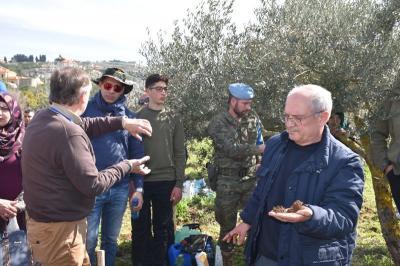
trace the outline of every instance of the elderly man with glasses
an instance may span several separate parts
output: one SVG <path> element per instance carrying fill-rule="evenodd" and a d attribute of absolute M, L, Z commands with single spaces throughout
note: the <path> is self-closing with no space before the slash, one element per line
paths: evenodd
<path fill-rule="evenodd" d="M 117 248 L 117 239 L 120 232 L 123 216 L 126 209 L 129 193 L 130 182 L 136 189 L 135 196 L 142 202 L 142 198 L 143 176 L 135 174 L 131 174 L 126 176 L 120 181 L 115 184 L 108 190 L 97 196 L 94 207 L 88 218 L 87 248 L 92 266 L 95 265 L 96 257 L 95 250 L 99 233 L 99 225 L 101 220 L 101 249 L 105 250 L 105 261 L 107 266 L 114 265 Z M 107 68 L 101 76 L 101 77 L 92 81 L 98 85 L 100 89 L 89 102 L 85 111 L 82 117 L 107 117 L 126 116 L 133 119 L 137 115 L 126 107 L 126 95 L 133 89 L 133 83 L 122 69 L 116 68 Z M 125 131 L 120 130 L 99 137 L 91 138 L 91 140 L 96 158 L 96 165 L 99 170 L 105 169 L 119 161 L 126 159 L 132 159 L 141 158 L 144 154 L 143 143 L 130 135 Z"/>
<path fill-rule="evenodd" d="M 266 144 L 266 150 L 260 167 L 257 172 L 259 179 L 256 189 L 241 215 L 243 222 L 225 236 L 225 241 L 241 244 L 249 232 L 245 254 L 248 265 L 264 266 L 281 265 L 349 265 L 355 245 L 357 222 L 363 199 L 364 176 L 361 162 L 358 156 L 331 135 L 327 126 L 332 107 L 331 93 L 322 87 L 314 85 L 304 85 L 292 89 L 287 96 L 284 116 L 286 131 L 271 138 Z"/>

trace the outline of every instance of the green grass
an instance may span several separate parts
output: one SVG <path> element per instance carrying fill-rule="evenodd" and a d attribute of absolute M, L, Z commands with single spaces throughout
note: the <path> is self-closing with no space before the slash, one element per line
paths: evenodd
<path fill-rule="evenodd" d="M 358 232 L 357 246 L 354 253 L 352 265 L 359 266 L 385 266 L 394 265 L 387 249 L 381 233 L 381 229 L 377 215 L 373 188 L 369 171 L 366 174 L 366 181 L 364 193 L 364 201 L 357 230 Z M 212 200 L 206 200 L 196 197 L 193 201 L 186 200 L 181 204 L 185 206 L 177 213 L 184 217 L 178 217 L 177 221 L 179 226 L 190 221 L 193 222 L 199 222 L 203 231 L 211 235 L 215 239 L 217 238 L 219 227 L 215 221 L 212 209 Z M 130 217 L 130 211 L 127 210 L 124 217 L 123 224 L 119 240 L 119 252 L 121 256 L 117 258 L 117 265 L 130 265 L 131 232 Z M 243 252 L 243 247 L 236 249 L 234 263 L 238 266 L 244 265 Z"/>
<path fill-rule="evenodd" d="M 364 193 L 364 201 L 359 220 L 359 223 L 357 229 L 358 233 L 357 244 L 353 258 L 353 265 L 360 266 L 377 266 L 375 265 L 383 266 L 394 265 L 389 253 L 382 235 L 379 220 L 377 215 L 374 192 L 370 173 L 367 168 Z"/>

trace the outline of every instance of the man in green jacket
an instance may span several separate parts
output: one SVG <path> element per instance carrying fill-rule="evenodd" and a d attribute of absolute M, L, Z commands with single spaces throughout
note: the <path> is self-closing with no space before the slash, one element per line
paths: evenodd
<path fill-rule="evenodd" d="M 254 189 L 256 183 L 255 174 L 258 161 L 257 155 L 263 153 L 265 145 L 262 140 L 262 125 L 256 113 L 250 109 L 254 95 L 253 89 L 248 85 L 241 83 L 229 84 L 229 91 L 228 110 L 222 112 L 216 115 L 211 121 L 208 127 L 208 133 L 213 140 L 215 153 L 214 159 L 214 163 L 217 168 L 217 177 L 215 211 L 216 220 L 220 225 L 219 243 L 221 248 L 224 264 L 224 266 L 232 265 L 233 246 L 221 241 L 224 236 L 235 227 L 237 219 L 237 211 L 242 208 L 249 198 Z"/>
<path fill-rule="evenodd" d="M 152 136 L 143 138 L 145 154 L 152 157 L 147 165 L 152 169 L 151 174 L 145 177 L 143 189 L 143 205 L 138 218 L 132 221 L 132 265 L 166 265 L 167 261 L 167 249 L 174 241 L 173 206 L 179 202 L 182 196 L 182 186 L 184 178 L 185 160 L 185 148 L 184 143 L 185 139 L 183 125 L 180 115 L 165 107 L 165 103 L 168 93 L 168 78 L 157 74 L 152 74 L 146 79 L 145 86 L 145 91 L 149 98 L 149 103 L 139 111 L 137 117 L 148 120 L 151 124 L 153 129 Z"/>

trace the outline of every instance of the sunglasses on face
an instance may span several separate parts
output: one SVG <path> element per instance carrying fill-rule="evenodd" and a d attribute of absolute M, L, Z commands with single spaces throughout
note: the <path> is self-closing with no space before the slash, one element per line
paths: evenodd
<path fill-rule="evenodd" d="M 125 88 L 119 84 L 113 84 L 109 82 L 104 82 L 103 84 L 103 88 L 108 91 L 112 90 L 117 93 L 119 93 Z"/>

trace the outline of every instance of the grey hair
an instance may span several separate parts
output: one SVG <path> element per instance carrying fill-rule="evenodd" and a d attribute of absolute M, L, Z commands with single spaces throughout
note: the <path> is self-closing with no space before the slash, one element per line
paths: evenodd
<path fill-rule="evenodd" d="M 294 88 L 289 92 L 287 97 L 291 96 L 292 94 L 299 93 L 306 93 L 307 95 L 310 99 L 312 106 L 312 110 L 315 112 L 327 111 L 327 112 L 331 113 L 332 109 L 332 99 L 331 92 L 330 92 L 326 89 L 320 86 L 312 84 L 306 84 L 308 85 L 303 85 L 297 86 Z"/>
<path fill-rule="evenodd" d="M 67 67 L 56 70 L 52 73 L 50 80 L 50 91 L 49 100 L 52 104 L 53 102 L 61 104 L 70 105 L 79 103 L 79 98 L 83 93 L 88 91 L 91 87 L 91 83 L 88 74 L 79 68 L 73 67 Z"/>

